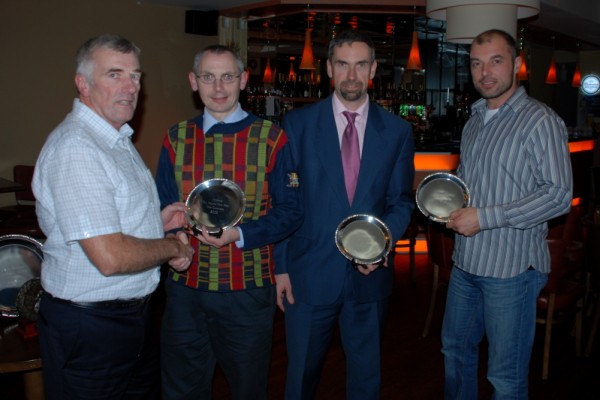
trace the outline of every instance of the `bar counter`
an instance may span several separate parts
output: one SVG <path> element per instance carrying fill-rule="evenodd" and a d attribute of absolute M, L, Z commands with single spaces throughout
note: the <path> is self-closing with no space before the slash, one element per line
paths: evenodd
<path fill-rule="evenodd" d="M 434 142 L 417 142 L 415 144 L 415 171 L 451 171 L 456 170 L 460 157 L 460 141 Z M 569 142 L 570 153 L 575 153 L 588 151 L 592 151 L 594 147 L 594 140 L 590 138 L 582 139 L 570 139 Z"/>
<path fill-rule="evenodd" d="M 415 175 L 413 187 L 415 190 L 420 182 L 428 175 L 437 172 L 449 172 L 454 173 L 459 164 L 460 154 L 459 141 L 450 141 L 433 143 L 416 141 L 414 162 L 415 168 Z M 569 140 L 569 144 L 573 173 L 573 181 L 574 188 L 572 205 L 578 205 L 589 196 L 589 191 L 591 175 L 591 168 L 593 161 L 594 140 L 590 138 L 577 138 Z M 418 253 L 425 253 L 427 249 L 423 234 L 419 234 L 416 241 L 415 250 Z M 402 249 L 397 251 L 403 253 L 409 251 Z M 401 241 L 397 244 L 402 244 L 406 241 Z"/>

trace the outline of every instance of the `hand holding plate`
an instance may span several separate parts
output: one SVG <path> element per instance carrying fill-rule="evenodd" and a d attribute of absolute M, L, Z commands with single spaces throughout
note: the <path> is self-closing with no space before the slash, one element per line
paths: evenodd
<path fill-rule="evenodd" d="M 336 230 L 335 239 L 336 244 L 341 253 L 355 264 L 364 266 L 375 265 L 383 260 L 391 250 L 392 243 L 391 232 L 387 226 L 380 220 L 372 216 L 364 214 L 357 214 L 344 219 L 338 226 Z"/>
<path fill-rule="evenodd" d="M 245 195 L 239 186 L 230 180 L 224 179 L 210 179 L 196 186 L 189 195 L 186 202 L 187 211 L 186 218 L 194 235 L 197 236 L 205 232 L 218 238 L 228 229 L 236 225 L 242 217 L 245 206 Z"/>
<path fill-rule="evenodd" d="M 460 234 L 467 237 L 472 236 L 480 232 L 480 226 L 477 213 L 477 209 L 472 207 L 463 208 L 453 212 L 450 216 L 448 223 L 446 225 L 447 228 L 451 229 Z"/>
<path fill-rule="evenodd" d="M 416 202 L 419 209 L 427 218 L 436 222 L 446 223 L 449 219 L 449 215 L 454 211 L 470 205 L 470 193 L 465 183 L 455 175 L 443 172 L 440 172 L 429 175 L 423 179 L 416 189 Z"/>

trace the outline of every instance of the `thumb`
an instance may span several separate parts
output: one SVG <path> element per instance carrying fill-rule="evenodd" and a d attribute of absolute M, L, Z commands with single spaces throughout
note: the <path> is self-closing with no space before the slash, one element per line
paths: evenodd
<path fill-rule="evenodd" d="M 177 233 L 177 238 L 183 243 L 187 245 L 188 243 L 189 245 L 189 240 L 188 236 L 185 232 L 181 231 L 180 231 L 178 232 Z"/>

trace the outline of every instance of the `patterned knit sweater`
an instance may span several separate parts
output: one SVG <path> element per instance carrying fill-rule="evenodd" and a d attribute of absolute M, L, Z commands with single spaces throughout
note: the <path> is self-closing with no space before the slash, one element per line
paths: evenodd
<path fill-rule="evenodd" d="M 214 178 L 224 178 L 234 181 L 244 191 L 246 202 L 241 224 L 258 218 L 265 215 L 271 206 L 269 194 L 269 177 L 275 164 L 277 155 L 287 141 L 284 132 L 269 121 L 260 119 L 250 114 L 244 119 L 235 123 L 223 123 L 215 125 L 206 133 L 202 131 L 202 117 L 182 122 L 171 127 L 164 141 L 158 173 L 164 174 L 164 169 L 170 169 L 174 177 L 178 194 L 178 201 L 185 202 L 190 192 L 199 184 L 206 180 Z M 274 285 L 272 244 L 244 251 L 232 243 L 219 249 L 203 244 L 191 236 L 191 244 L 195 247 L 196 251 L 191 267 L 185 272 L 180 273 L 170 270 L 169 278 L 180 284 L 200 290 L 226 292 Z M 165 157 L 171 165 L 165 167 Z"/>

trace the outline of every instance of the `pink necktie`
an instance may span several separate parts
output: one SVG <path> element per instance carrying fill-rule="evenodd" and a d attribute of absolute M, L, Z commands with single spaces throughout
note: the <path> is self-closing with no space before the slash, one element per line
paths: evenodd
<path fill-rule="evenodd" d="M 342 155 L 342 160 L 344 172 L 345 182 L 347 193 L 350 204 L 352 203 L 355 192 L 360 166 L 360 153 L 358 135 L 357 129 L 354 122 L 358 113 L 344 111 L 343 114 L 346 118 L 348 122 L 343 134 L 341 151 Z"/>

